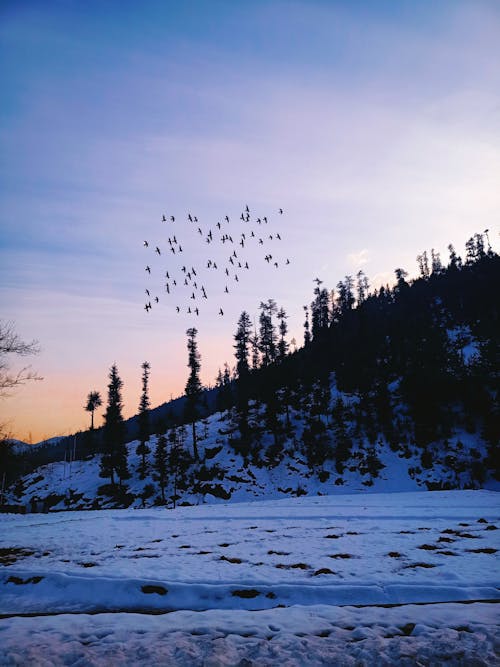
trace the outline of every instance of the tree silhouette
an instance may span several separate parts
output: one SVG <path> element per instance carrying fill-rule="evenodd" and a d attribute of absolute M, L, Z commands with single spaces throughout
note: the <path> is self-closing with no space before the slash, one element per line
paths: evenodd
<path fill-rule="evenodd" d="M 87 397 L 87 401 L 84 407 L 86 411 L 91 413 L 91 421 L 90 430 L 93 431 L 94 429 L 94 413 L 96 409 L 102 406 L 102 399 L 98 391 L 92 390 L 94 391 L 90 391 Z"/>
<path fill-rule="evenodd" d="M 186 333 L 188 337 L 187 347 L 188 349 L 188 366 L 190 370 L 189 376 L 185 388 L 186 399 L 185 416 L 191 424 L 192 428 L 193 448 L 194 457 L 197 461 L 199 457 L 197 444 L 196 423 L 198 416 L 198 404 L 202 388 L 201 382 L 199 376 L 201 366 L 200 359 L 200 355 L 198 351 L 196 338 L 198 331 L 193 327 L 188 329 Z"/>
<path fill-rule="evenodd" d="M 126 433 L 124 421 L 122 415 L 122 401 L 121 392 L 123 383 L 118 374 L 118 367 L 114 363 L 109 372 L 108 399 L 103 434 L 104 453 L 101 460 L 100 477 L 109 477 L 111 484 L 115 485 L 115 472 L 118 477 L 121 485 L 123 480 L 129 478 L 127 466 L 127 452 L 125 444 L 125 437 Z"/>
<path fill-rule="evenodd" d="M 149 439 L 150 433 L 149 413 L 150 401 L 148 394 L 148 385 L 150 370 L 150 363 L 144 362 L 141 367 L 143 371 L 142 378 L 142 392 L 139 407 L 138 421 L 139 431 L 139 436 L 140 444 L 137 446 L 136 453 L 141 456 L 141 461 L 139 468 L 140 479 L 144 479 L 146 475 L 147 464 L 146 461 L 146 456 L 150 451 L 150 447 L 146 444 Z"/>

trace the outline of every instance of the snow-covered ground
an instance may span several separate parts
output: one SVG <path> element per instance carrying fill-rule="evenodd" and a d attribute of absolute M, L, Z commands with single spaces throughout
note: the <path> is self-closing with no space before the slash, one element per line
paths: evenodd
<path fill-rule="evenodd" d="M 448 664 L 495 664 L 495 639 L 498 635 L 500 494 L 489 491 L 448 491 L 324 496 L 188 507 L 171 510 L 160 508 L 1 516 L 0 521 L 0 665 L 53 665 L 174 664 L 187 665 L 410 664 L 431 664 L 448 659 Z"/>

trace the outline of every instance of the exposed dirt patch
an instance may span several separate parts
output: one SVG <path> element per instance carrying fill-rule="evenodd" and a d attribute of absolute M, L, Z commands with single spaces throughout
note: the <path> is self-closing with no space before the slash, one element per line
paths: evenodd
<path fill-rule="evenodd" d="M 219 560 L 224 561 L 235 564 L 240 564 L 243 562 L 242 559 L 235 557 L 233 558 L 222 555 L 219 559 Z"/>
<path fill-rule="evenodd" d="M 278 551 L 272 550 L 267 551 L 268 555 L 273 555 L 286 556 L 290 555 L 290 552 Z"/>
<path fill-rule="evenodd" d="M 202 551 L 204 550 L 197 552 L 197 555 L 207 555 L 213 553 L 210 551 Z"/>
<path fill-rule="evenodd" d="M 169 590 L 162 586 L 158 585 L 144 585 L 141 587 L 141 591 L 146 594 L 157 594 L 162 596 L 167 594 Z"/>
<path fill-rule="evenodd" d="M 329 534 L 324 536 L 325 539 L 338 539 L 343 536 L 342 535 L 330 534 Z"/>
<path fill-rule="evenodd" d="M 276 594 L 272 592 L 268 592 L 265 597 L 269 599 L 276 599 Z"/>
<path fill-rule="evenodd" d="M 333 575 L 337 574 L 330 569 L 328 568 L 322 568 L 315 571 L 312 576 L 317 576 L 325 574 L 329 575 Z"/>
<path fill-rule="evenodd" d="M 451 543 L 455 542 L 455 538 L 451 538 L 440 536 L 437 541 L 439 542 L 446 543 Z"/>
<path fill-rule="evenodd" d="M 458 554 L 454 552 L 447 550 L 440 550 L 436 552 L 437 554 L 449 556 L 458 556 Z"/>
<path fill-rule="evenodd" d="M 435 545 L 428 544 L 424 544 L 417 547 L 417 548 L 422 550 L 433 551 L 438 549 L 439 548 Z"/>
<path fill-rule="evenodd" d="M 191 545 L 181 545 L 177 548 L 182 549 L 186 549 L 191 548 Z"/>
<path fill-rule="evenodd" d="M 232 591 L 232 596 L 241 598 L 248 599 L 254 598 L 260 595 L 261 593 L 255 589 L 238 589 Z"/>
<path fill-rule="evenodd" d="M 328 556 L 329 558 L 336 559 L 350 559 L 355 557 L 351 554 L 345 553 L 340 553 L 338 554 L 333 554 Z"/>
<path fill-rule="evenodd" d="M 232 543 L 222 543 L 218 545 L 219 547 L 226 548 L 232 545 L 230 544 Z"/>
<path fill-rule="evenodd" d="M 399 558 L 403 556 L 399 553 L 400 552 L 395 551 L 391 551 L 386 555 L 392 558 Z"/>
<path fill-rule="evenodd" d="M 401 630 L 402 634 L 406 636 L 410 636 L 413 631 L 415 627 L 415 623 L 408 623 L 398 628 Z"/>
<path fill-rule="evenodd" d="M 29 549 L 20 547 L 8 547 L 6 548 L 0 548 L 0 564 L 8 566 L 14 564 L 18 560 L 31 556 L 35 554 L 35 552 Z"/>
<path fill-rule="evenodd" d="M 426 568 L 432 568 L 437 567 L 435 566 L 437 565 L 423 562 L 416 562 L 418 563 L 413 563 L 405 566 L 405 569 Z"/>
<path fill-rule="evenodd" d="M 78 563 L 81 567 L 88 568 L 96 567 L 97 563 L 88 561 L 90 562 L 82 562 Z"/>
<path fill-rule="evenodd" d="M 498 550 L 494 548 L 477 548 L 475 549 L 466 549 L 466 551 L 472 553 L 476 553 L 493 554 L 497 552 Z"/>
<path fill-rule="evenodd" d="M 8 580 L 7 579 L 7 583 L 13 583 L 17 585 L 34 584 L 36 584 L 40 582 L 44 577 L 40 576 L 35 576 L 28 578 L 24 580 L 16 576 L 10 576 Z"/>
<path fill-rule="evenodd" d="M 498 530 L 497 526 L 493 525 L 489 525 L 484 529 L 488 531 Z"/>
<path fill-rule="evenodd" d="M 304 563 L 300 562 L 301 563 L 286 564 L 280 563 L 275 565 L 276 568 L 281 569 L 301 569 L 303 570 L 310 569 L 310 566 Z"/>

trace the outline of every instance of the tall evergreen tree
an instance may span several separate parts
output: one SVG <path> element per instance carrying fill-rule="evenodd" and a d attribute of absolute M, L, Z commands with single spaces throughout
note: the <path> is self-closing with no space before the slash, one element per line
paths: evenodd
<path fill-rule="evenodd" d="M 303 307 L 305 315 L 304 328 L 304 346 L 307 346 L 311 341 L 310 325 L 309 318 L 309 310 L 307 305 L 303 306 Z"/>
<path fill-rule="evenodd" d="M 197 444 L 196 423 L 198 416 L 198 405 L 202 389 L 199 373 L 201 368 L 200 355 L 198 351 L 196 338 L 198 331 L 193 327 L 188 329 L 186 333 L 188 337 L 187 347 L 188 349 L 188 366 L 190 370 L 189 376 L 185 387 L 186 401 L 185 416 L 190 422 L 192 427 L 193 449 L 194 457 L 197 461 L 199 457 Z"/>
<path fill-rule="evenodd" d="M 147 444 L 150 434 L 150 424 L 149 415 L 150 401 L 148 393 L 148 386 L 150 370 L 150 363 L 144 362 L 141 367 L 143 371 L 142 376 L 142 391 L 140 400 L 138 417 L 139 437 L 140 444 L 137 446 L 136 453 L 141 456 L 141 461 L 139 468 L 140 479 L 145 479 L 147 467 L 146 456 L 150 453 L 150 449 Z"/>
<path fill-rule="evenodd" d="M 267 366 L 276 359 L 276 332 L 272 317 L 277 313 L 277 307 L 276 303 L 273 299 L 269 299 L 266 303 L 261 302 L 260 306 L 261 312 L 259 317 L 260 331 L 260 337 L 259 341 L 260 351 L 262 355 L 262 365 Z"/>
<path fill-rule="evenodd" d="M 94 429 L 94 413 L 96 409 L 102 405 L 102 400 L 99 392 L 94 390 L 95 391 L 90 391 L 87 397 L 87 401 L 85 405 L 85 410 L 91 413 L 91 421 L 90 430 L 93 431 Z"/>
<path fill-rule="evenodd" d="M 278 327 L 279 335 L 279 339 L 277 347 L 277 361 L 283 361 L 288 353 L 289 345 L 285 338 L 287 334 L 288 330 L 286 321 L 287 317 L 286 313 L 283 307 L 278 310 L 277 316 L 279 323 Z"/>
<path fill-rule="evenodd" d="M 115 472 L 121 485 L 122 481 L 129 478 L 127 463 L 127 452 L 125 444 L 125 437 L 126 431 L 122 413 L 123 407 L 121 393 L 123 383 L 118 374 L 117 365 L 113 364 L 109 372 L 108 399 L 103 434 L 104 453 L 101 460 L 100 477 L 110 477 L 111 484 L 115 485 Z"/>
<path fill-rule="evenodd" d="M 167 441 L 165 435 L 160 435 L 157 440 L 154 457 L 154 466 L 157 482 L 158 480 L 161 492 L 162 503 L 165 503 L 165 489 L 167 482 L 168 463 L 167 448 Z"/>

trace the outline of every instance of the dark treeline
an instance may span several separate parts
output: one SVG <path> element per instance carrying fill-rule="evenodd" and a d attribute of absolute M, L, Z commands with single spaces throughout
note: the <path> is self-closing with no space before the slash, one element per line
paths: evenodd
<path fill-rule="evenodd" d="M 395 451 L 408 443 L 422 449 L 424 465 L 432 464 L 431 443 L 446 444 L 454 429 L 463 429 L 482 438 L 488 446 L 488 458 L 476 464 L 476 475 L 479 479 L 487 468 L 494 469 L 500 432 L 499 387 L 499 330 L 500 257 L 491 250 L 483 234 L 477 234 L 466 243 L 466 258 L 462 260 L 450 244 L 448 265 L 444 265 L 436 252 L 423 253 L 417 257 L 419 276 L 409 281 L 406 270 L 395 269 L 396 284 L 370 291 L 367 277 L 360 271 L 355 278 L 347 276 L 330 292 L 318 278 L 312 304 L 305 306 L 304 347 L 290 354 L 283 344 L 278 329 L 268 322 L 277 311 L 273 301 L 261 304 L 260 337 L 251 335 L 247 313 L 241 315 L 236 336 L 236 382 L 229 384 L 229 374 L 219 375 L 219 407 L 233 407 L 236 411 L 242 446 L 251 448 L 255 435 L 249 426 L 248 405 L 251 399 L 266 404 L 266 426 L 273 432 L 277 450 L 284 429 L 278 415 L 285 414 L 287 424 L 289 406 L 305 408 L 309 422 L 310 456 L 312 461 L 333 457 L 341 464 L 347 458 L 352 436 L 366 436 L 373 444 L 381 434 Z M 329 406 L 332 378 L 338 390 L 358 397 L 353 415 L 338 399 L 332 410 Z M 251 346 L 256 344 L 260 362 L 251 364 Z M 326 432 L 329 420 L 336 434 L 333 445 Z M 347 412 L 355 427 L 346 428 Z"/>

